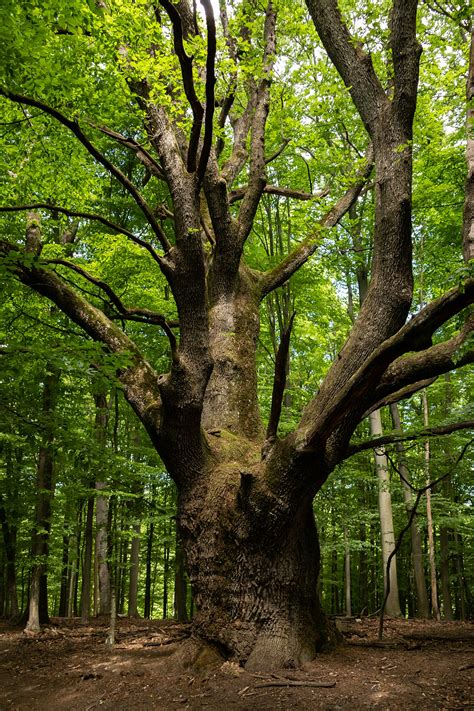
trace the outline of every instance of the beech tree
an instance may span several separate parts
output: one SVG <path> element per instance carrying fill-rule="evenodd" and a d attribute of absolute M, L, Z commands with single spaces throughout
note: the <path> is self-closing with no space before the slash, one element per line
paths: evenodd
<path fill-rule="evenodd" d="M 38 112 L 51 128 L 46 152 L 66 131 L 86 150 L 101 180 L 116 181 L 125 197 L 135 205 L 135 217 L 128 220 L 60 203 L 82 187 L 74 182 L 50 196 L 37 184 L 27 204 L 4 204 L 2 213 L 37 210 L 96 222 L 110 232 L 125 236 L 152 261 L 157 279 L 164 278 L 176 305 L 177 319 L 137 303 L 129 306 L 125 297 L 84 267 L 88 246 L 74 260 L 51 255 L 38 239 L 23 246 L 18 232 L 0 243 L 1 254 L 9 271 L 25 285 L 50 300 L 86 333 L 124 361 L 117 374 L 125 397 L 144 426 L 179 490 L 177 522 L 195 600 L 194 635 L 250 668 L 279 667 L 309 660 L 328 639 L 328 629 L 316 593 L 320 551 L 311 502 L 337 464 L 359 451 L 403 437 L 397 434 L 357 443 L 351 439 L 359 422 L 374 410 L 416 392 L 439 375 L 472 362 L 474 353 L 466 346 L 474 321 L 466 317 L 448 340 L 432 342 L 435 332 L 474 301 L 474 280 L 468 277 L 409 317 L 413 294 L 411 209 L 413 130 L 421 49 L 416 34 L 417 0 L 395 0 L 390 11 L 386 68 L 376 71 L 370 53 L 352 36 L 335 0 L 307 0 L 307 6 L 324 49 L 343 81 L 369 138 L 366 155 L 346 189 L 316 224 L 307 224 L 307 236 L 280 261 L 264 271 L 250 266 L 243 252 L 264 193 L 286 194 L 297 199 L 316 197 L 268 182 L 269 166 L 289 144 L 287 139 L 269 155 L 265 143 L 273 74 L 277 66 L 277 3 L 268 2 L 264 10 L 246 0 L 239 5 L 220 2 L 220 29 L 216 24 L 211 0 L 201 0 L 202 18 L 187 0 L 142 3 L 132 12 L 120 2 L 77 2 L 71 4 L 45 3 L 42 16 L 12 4 L 6 9 L 10 23 L 18 12 L 31 30 L 58 50 L 54 78 L 48 87 L 41 83 L 41 65 L 27 67 L 36 79 L 30 80 L 24 70 L 28 32 L 2 77 L 1 93 L 8 120 L 31 122 Z M 289 332 L 282 338 L 269 421 L 263 424 L 258 405 L 256 357 L 260 303 L 293 276 L 317 250 L 322 234 L 336 225 L 360 196 L 370 178 L 375 183 L 374 243 L 370 285 L 345 343 L 290 434 L 278 436 Z M 131 123 L 121 131 L 92 119 L 97 97 L 91 91 L 89 107 L 75 109 L 74 96 L 85 90 L 72 68 L 75 50 L 105 92 L 116 82 Z M 127 321 L 140 322 L 167 334 L 171 365 L 167 373 L 157 372 L 125 330 Z M 115 68 L 102 72 L 101 57 L 92 55 L 101 42 L 116 59 Z M 447 433 L 470 424 L 463 422 L 425 431 L 424 436 Z M 125 166 L 124 150 L 146 171 L 139 173 Z M 56 189 L 44 166 L 47 189 Z M 86 170 L 82 153 L 77 170 Z"/>

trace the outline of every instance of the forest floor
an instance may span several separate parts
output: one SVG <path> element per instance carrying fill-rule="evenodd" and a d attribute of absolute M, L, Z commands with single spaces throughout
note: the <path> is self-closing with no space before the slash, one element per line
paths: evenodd
<path fill-rule="evenodd" d="M 172 652 L 181 645 L 187 628 L 168 621 L 119 619 L 116 646 L 110 650 L 105 645 L 107 626 L 98 621 L 85 625 L 76 620 L 55 620 L 37 636 L 28 636 L 19 628 L 0 622 L 0 709 L 89 711 L 96 709 L 170 711 L 176 709 L 193 709 L 254 711 L 273 710 L 405 709 L 430 710 L 474 709 L 474 624 L 387 620 L 385 625 L 384 646 L 377 646 L 377 619 L 338 621 L 346 642 L 334 651 L 321 654 L 301 670 L 283 670 L 277 674 L 248 672 L 211 654 L 202 655 L 192 668 L 184 669 Z M 314 685 L 321 682 L 331 686 L 319 688 Z"/>

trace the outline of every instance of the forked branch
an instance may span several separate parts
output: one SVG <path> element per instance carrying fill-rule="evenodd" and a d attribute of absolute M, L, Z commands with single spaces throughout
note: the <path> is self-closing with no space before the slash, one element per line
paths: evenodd
<path fill-rule="evenodd" d="M 0 206 L 0 212 L 15 212 L 32 210 L 37 209 L 43 209 L 52 212 L 57 212 L 72 217 L 76 217 L 93 221 L 97 221 L 115 232 L 125 235 L 132 241 L 147 250 L 155 261 L 160 265 L 162 260 L 150 244 L 135 235 L 130 231 L 98 214 L 73 210 L 48 203 L 33 203 L 28 205 L 8 206 Z"/>
<path fill-rule="evenodd" d="M 343 459 L 348 458 L 360 452 L 370 449 L 376 449 L 385 445 L 436 437 L 450 434 L 456 431 L 474 429 L 474 420 L 468 420 L 435 427 L 426 428 L 415 433 L 393 433 L 356 443 L 350 444 Z"/>
<path fill-rule="evenodd" d="M 183 31 L 181 17 L 175 5 L 169 0 L 160 0 L 160 4 L 164 7 L 171 21 L 173 28 L 173 36 L 175 52 L 180 64 L 183 86 L 185 94 L 192 111 L 193 117 L 193 121 L 190 134 L 187 158 L 187 171 L 193 174 L 196 170 L 197 164 L 197 155 L 204 114 L 204 109 L 197 95 L 194 84 L 193 73 L 193 59 L 185 51 L 183 40 Z"/>
<path fill-rule="evenodd" d="M 470 279 L 461 287 L 453 289 L 429 304 L 423 309 L 395 334 L 380 344 L 363 363 L 346 383 L 318 414 L 313 413 L 311 406 L 307 407 L 305 415 L 305 423 L 311 417 L 311 424 L 302 431 L 303 440 L 298 447 L 298 451 L 311 452 L 318 442 L 321 445 L 351 411 L 351 417 L 358 418 L 379 399 L 375 395 L 376 386 L 390 365 L 405 353 L 412 351 L 424 351 L 430 345 L 433 332 L 453 316 L 474 301 L 474 279 Z"/>
<path fill-rule="evenodd" d="M 141 355 L 136 346 L 120 328 L 99 309 L 90 303 L 53 271 L 43 269 L 37 265 L 31 266 L 30 260 L 25 260 L 24 253 L 15 246 L 1 240 L 0 245 L 0 255 L 7 257 L 10 263 L 9 268 L 18 278 L 23 283 L 51 301 L 66 315 L 94 340 L 103 344 L 110 352 L 123 355 L 128 358 L 129 364 L 120 370 L 119 377 L 122 384 L 125 396 L 146 427 L 153 442 L 158 442 L 161 423 L 161 398 L 158 386 L 158 376 L 148 363 Z"/>
<path fill-rule="evenodd" d="M 265 172 L 265 128 L 269 110 L 269 95 L 276 52 L 276 13 L 270 0 L 266 10 L 264 30 L 264 41 L 263 72 L 257 88 L 255 108 L 251 123 L 249 183 L 239 211 L 239 242 L 243 245 L 250 232 L 258 205 L 266 183 Z"/>
<path fill-rule="evenodd" d="M 301 242 L 281 263 L 264 274 L 262 280 L 263 285 L 262 292 L 262 298 L 286 282 L 314 253 L 317 249 L 322 231 L 335 226 L 339 221 L 349 210 L 361 193 L 372 171 L 373 165 L 373 155 L 372 150 L 370 146 L 366 155 L 366 162 L 363 168 L 359 171 L 354 184 L 346 192 L 320 220 L 315 231 Z"/>
<path fill-rule="evenodd" d="M 474 362 L 474 349 L 465 347 L 469 340 L 474 329 L 474 317 L 470 316 L 465 322 L 460 332 L 448 340 L 434 345 L 424 350 L 396 359 L 388 368 L 374 389 L 374 397 L 376 401 L 371 410 L 396 401 L 412 394 L 424 386 L 423 383 L 431 382 L 442 374 L 461 368 Z"/>
<path fill-rule="evenodd" d="M 146 218 L 165 251 L 169 250 L 169 243 L 161 227 L 157 221 L 150 207 L 135 186 L 104 154 L 99 151 L 81 129 L 78 121 L 69 119 L 59 111 L 41 101 L 28 96 L 18 94 L 11 92 L 0 86 L 0 95 L 16 103 L 28 105 L 40 109 L 52 117 L 71 131 L 91 155 L 111 174 L 118 180 L 135 201 Z"/>
<path fill-rule="evenodd" d="M 61 259 L 44 260 L 42 264 L 63 266 L 77 273 L 89 282 L 103 291 L 109 298 L 110 302 L 117 310 L 118 314 L 117 318 L 124 320 L 133 320 L 148 324 L 159 325 L 166 334 L 169 340 L 173 357 L 176 355 L 177 344 L 176 339 L 171 329 L 171 325 L 164 315 L 147 309 L 134 308 L 130 309 L 125 306 L 120 298 L 108 283 L 91 275 L 88 271 L 77 265 L 67 260 Z M 113 320 L 115 318 L 113 315 L 109 317 Z"/>
<path fill-rule="evenodd" d="M 201 185 L 207 165 L 212 145 L 213 129 L 213 121 L 215 101 L 215 94 L 214 90 L 216 81 L 215 72 L 216 42 L 216 29 L 213 9 L 210 0 L 201 0 L 206 15 L 207 37 L 206 78 L 206 103 L 204 123 L 204 134 L 197 174 L 199 187 Z"/>

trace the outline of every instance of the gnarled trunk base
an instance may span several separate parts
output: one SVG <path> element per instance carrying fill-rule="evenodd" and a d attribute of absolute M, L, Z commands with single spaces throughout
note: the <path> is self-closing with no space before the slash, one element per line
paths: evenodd
<path fill-rule="evenodd" d="M 193 626 L 194 634 L 221 652 L 226 658 L 234 660 L 250 669 L 268 670 L 287 667 L 297 667 L 313 658 L 318 650 L 328 642 L 327 624 L 319 602 L 316 588 L 319 569 L 319 544 L 310 500 L 297 513 L 288 511 L 279 518 L 267 513 L 263 517 L 256 500 L 244 505 L 235 487 L 205 496 L 198 505 L 196 496 L 182 497 L 179 519 L 197 611 Z"/>

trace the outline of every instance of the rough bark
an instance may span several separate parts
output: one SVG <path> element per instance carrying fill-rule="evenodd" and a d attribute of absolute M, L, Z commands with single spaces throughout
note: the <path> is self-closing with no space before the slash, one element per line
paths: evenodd
<path fill-rule="evenodd" d="M 174 609 L 175 619 L 179 622 L 188 622 L 187 601 L 187 584 L 185 574 L 185 560 L 183 548 L 179 539 L 178 535 L 176 535 L 175 552 L 175 566 L 174 589 Z"/>
<path fill-rule="evenodd" d="M 317 648 L 325 642 L 323 617 L 316 594 L 316 584 L 319 567 L 319 551 L 310 498 L 294 512 L 285 511 L 282 518 L 271 525 L 264 510 L 275 502 L 256 477 L 236 467 L 223 464 L 215 466 L 205 490 L 184 492 L 180 495 L 179 518 L 180 531 L 187 555 L 188 566 L 197 612 L 194 621 L 195 630 L 204 638 L 231 652 L 234 658 L 245 663 L 248 668 L 275 668 L 298 664 L 313 657 Z M 239 443 L 230 441 L 227 446 L 238 447 Z M 248 459 L 243 451 L 239 460 Z"/>
<path fill-rule="evenodd" d="M 286 281 L 315 251 L 320 227 L 332 227 L 356 200 L 371 169 L 371 158 L 356 181 L 314 233 L 275 267 L 264 273 L 246 267 L 243 249 L 266 184 L 265 126 L 269 109 L 271 77 L 275 58 L 275 11 L 270 1 L 262 13 L 262 69 L 257 79 L 249 79 L 241 95 L 248 99 L 238 116 L 231 116 L 231 99 L 221 116 L 230 117 L 234 138 L 227 162 L 220 168 L 215 151 L 209 147 L 209 117 L 214 109 L 212 90 L 213 25 L 208 17 L 208 60 L 206 73 L 193 70 L 193 59 L 186 55 L 183 40 L 197 32 L 189 2 L 182 0 L 177 4 L 162 2 L 173 22 L 174 45 L 193 119 L 189 142 L 174 117 L 152 102 L 153 92 L 143 77 L 129 78 L 129 85 L 143 114 L 150 155 L 126 139 L 110 136 L 150 166 L 167 185 L 174 218 L 174 242 L 171 246 L 151 208 L 133 183 L 99 151 L 77 123 L 41 101 L 2 89 L 2 94 L 14 102 L 38 108 L 75 137 L 104 171 L 115 179 L 139 208 L 151 237 L 161 245 L 162 256 L 146 241 L 130 233 L 125 236 L 147 250 L 167 281 L 175 301 L 179 320 L 179 341 L 168 331 L 171 355 L 169 373 L 157 374 L 117 323 L 90 303 L 59 274 L 70 267 L 62 260 L 57 274 L 42 257 L 32 232 L 28 258 L 11 243 L 0 242 L 0 251 L 20 282 L 53 301 L 68 317 L 112 353 L 127 354 L 130 363 L 118 373 L 124 395 L 144 425 L 179 490 L 178 523 L 196 603 L 195 633 L 250 667 L 295 665 L 310 658 L 326 638 L 326 628 L 316 593 L 319 558 L 317 536 L 312 515 L 312 498 L 339 461 L 347 456 L 350 438 L 358 423 L 381 399 L 418 382 L 425 362 L 440 352 L 430 343 L 434 331 L 474 300 L 474 280 L 436 300 L 405 325 L 412 298 L 411 247 L 411 203 L 412 121 L 416 103 L 419 51 L 416 39 L 416 1 L 395 0 L 389 22 L 394 80 L 390 97 L 383 89 L 368 54 L 358 47 L 342 22 L 335 0 L 308 0 L 308 6 L 323 44 L 350 92 L 372 142 L 375 171 L 375 221 L 372 278 L 361 310 L 345 345 L 294 432 L 262 452 L 264 434 L 257 403 L 255 353 L 259 327 L 258 306 L 263 298 Z M 235 213 L 230 207 L 230 188 L 244 168 L 248 169 L 247 187 Z M 124 318 L 147 315 L 121 307 L 117 296 L 82 270 L 81 276 L 100 289 Z M 459 343 L 451 340 L 429 378 L 457 366 L 452 357 Z M 153 523 L 149 524 L 145 613 L 150 614 Z M 382 381 L 394 367 L 398 378 Z M 203 80 L 202 93 L 192 83 Z M 207 107 L 196 98 L 205 94 Z"/>

